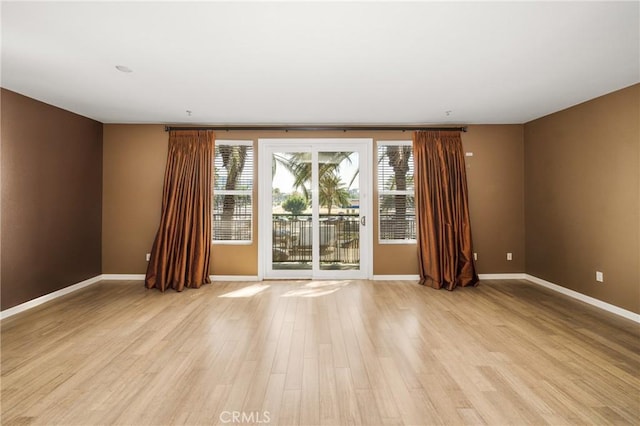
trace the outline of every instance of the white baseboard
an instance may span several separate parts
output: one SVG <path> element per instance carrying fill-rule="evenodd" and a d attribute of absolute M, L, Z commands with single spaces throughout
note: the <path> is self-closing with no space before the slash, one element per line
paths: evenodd
<path fill-rule="evenodd" d="M 415 274 L 417 275 L 374 275 L 373 278 L 374 281 L 417 281 L 420 279 L 419 275 Z"/>
<path fill-rule="evenodd" d="M 99 282 L 104 278 L 101 274 L 97 276 L 61 289 L 15 306 L 0 312 L 0 320 L 4 319 L 42 304 L 70 293 Z"/>
<path fill-rule="evenodd" d="M 526 274 L 522 273 L 498 273 L 496 274 L 479 274 L 479 279 L 482 280 L 484 279 L 489 280 L 493 280 L 516 279 L 525 279 Z"/>
<path fill-rule="evenodd" d="M 258 277 L 259 276 L 251 275 L 211 275 L 210 277 L 211 281 L 260 281 Z"/>
<path fill-rule="evenodd" d="M 101 279 L 106 280 L 145 280 L 146 275 L 144 274 L 103 274 L 102 276 L 101 274 Z"/>
<path fill-rule="evenodd" d="M 591 297 L 567 288 L 525 273 L 525 279 L 531 282 L 555 291 L 581 301 L 620 316 L 631 320 L 637 323 L 640 323 L 640 314 L 637 314 L 619 307 Z"/>

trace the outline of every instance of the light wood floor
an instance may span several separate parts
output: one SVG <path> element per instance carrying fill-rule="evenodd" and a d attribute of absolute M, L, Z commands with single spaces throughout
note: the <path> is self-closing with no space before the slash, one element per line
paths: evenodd
<path fill-rule="evenodd" d="M 441 292 L 411 283 L 358 281 L 233 283 L 217 283 L 181 293 L 145 290 L 141 282 L 106 281 L 2 321 L 2 424 L 55 424 L 74 425 L 117 424 L 139 425 L 190 424 L 196 425 L 249 423 L 278 425 L 351 424 L 377 425 L 478 424 L 640 424 L 640 330 L 637 324 L 528 283 L 527 281 L 485 281 L 477 288 Z"/>

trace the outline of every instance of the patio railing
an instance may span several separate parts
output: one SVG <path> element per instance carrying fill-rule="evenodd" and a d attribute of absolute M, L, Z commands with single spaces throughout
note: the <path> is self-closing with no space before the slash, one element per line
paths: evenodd
<path fill-rule="evenodd" d="M 320 263 L 336 263 L 355 264 L 359 263 L 359 236 L 360 226 L 358 214 L 338 214 L 334 215 L 319 214 Z M 304 263 L 312 261 L 312 227 L 310 214 L 293 215 L 287 214 L 273 214 L 273 263 L 284 262 Z"/>

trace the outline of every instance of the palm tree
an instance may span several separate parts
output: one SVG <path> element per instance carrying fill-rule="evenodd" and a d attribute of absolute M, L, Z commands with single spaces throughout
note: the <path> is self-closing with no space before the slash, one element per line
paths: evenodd
<path fill-rule="evenodd" d="M 350 203 L 350 194 L 339 176 L 335 173 L 325 173 L 321 178 L 319 184 L 319 205 L 327 207 L 327 214 L 331 216 L 331 210 L 333 206 L 347 207 Z"/>
<path fill-rule="evenodd" d="M 227 177 L 224 190 L 237 190 L 237 179 L 241 176 L 244 169 L 247 156 L 247 146 L 241 145 L 219 145 L 218 150 L 222 159 L 222 163 L 227 172 Z M 223 219 L 232 219 L 235 209 L 236 199 L 234 195 L 225 195 L 223 199 Z"/>
<path fill-rule="evenodd" d="M 407 175 L 410 169 L 409 162 L 412 152 L 412 146 L 399 146 L 389 145 L 387 147 L 386 154 L 389 166 L 393 167 L 394 175 L 393 177 L 396 190 L 407 190 Z M 400 223 L 406 222 L 407 204 L 407 195 L 394 195 L 394 219 Z M 404 239 L 406 236 L 406 230 L 404 226 L 399 227 L 394 227 L 394 239 Z"/>

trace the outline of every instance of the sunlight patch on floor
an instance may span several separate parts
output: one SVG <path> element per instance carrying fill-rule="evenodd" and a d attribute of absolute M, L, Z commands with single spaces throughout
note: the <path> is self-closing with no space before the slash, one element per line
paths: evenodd
<path fill-rule="evenodd" d="M 351 283 L 351 281 L 337 280 L 323 280 L 321 281 L 312 281 L 305 284 L 299 288 L 289 291 L 283 294 L 282 297 L 318 297 L 328 295 L 338 291 Z"/>
<path fill-rule="evenodd" d="M 271 285 L 263 284 L 255 284 L 240 289 L 223 294 L 217 297 L 224 298 L 242 298 L 251 297 L 269 288 Z"/>

